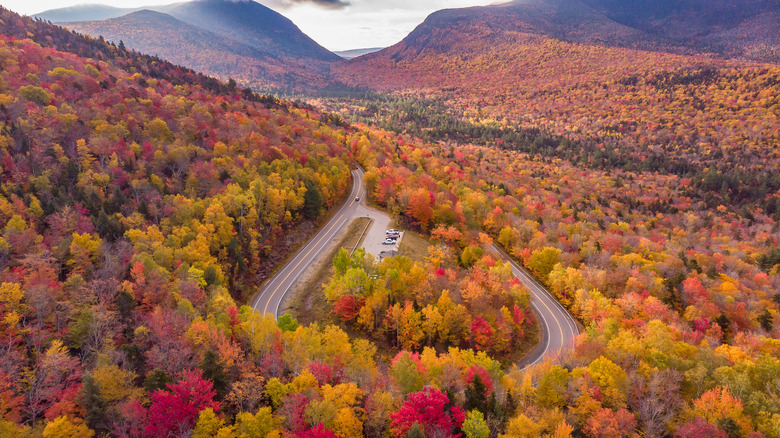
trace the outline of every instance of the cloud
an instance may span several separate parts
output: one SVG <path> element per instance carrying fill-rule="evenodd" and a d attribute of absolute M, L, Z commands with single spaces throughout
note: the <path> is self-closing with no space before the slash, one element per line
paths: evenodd
<path fill-rule="evenodd" d="M 351 5 L 351 3 L 347 1 L 341 0 L 283 0 L 283 2 L 290 6 L 294 5 L 309 4 L 315 5 L 323 8 L 330 9 L 341 9 Z"/>

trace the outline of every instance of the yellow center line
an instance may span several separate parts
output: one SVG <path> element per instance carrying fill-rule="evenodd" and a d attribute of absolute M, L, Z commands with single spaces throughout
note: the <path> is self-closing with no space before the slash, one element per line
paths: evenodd
<path fill-rule="evenodd" d="M 561 344 L 560 348 L 562 349 L 563 347 L 564 338 L 563 333 L 562 326 L 556 315 L 550 308 L 546 303 L 546 302 L 543 298 L 548 296 L 543 290 L 542 293 L 537 293 L 538 301 L 544 306 L 555 321 L 559 329 Z M 518 272 L 525 276 L 523 270 L 518 268 Z M 513 260 L 509 259 L 510 265 L 515 264 Z M 547 348 L 544 353 L 547 354 Z M 528 288 L 529 290 L 532 288 Z"/>
<path fill-rule="evenodd" d="M 263 315 L 267 314 L 267 309 L 269 304 L 272 299 L 276 294 L 279 289 L 289 277 L 317 246 L 327 235 L 334 226 L 338 223 L 341 218 L 341 217 L 336 221 L 317 242 L 301 259 L 290 271 L 281 281 L 278 285 L 269 296 L 263 311 Z"/>
<path fill-rule="evenodd" d="M 290 271 L 273 291 L 269 297 L 267 301 L 263 311 L 264 316 L 267 312 L 268 306 L 273 298 L 276 294 L 279 289 L 289 277 L 317 246 L 340 221 L 344 214 L 341 214 L 334 222 L 333 224 L 314 245 L 301 259 Z M 354 198 L 350 195 L 352 200 L 346 208 L 351 207 L 354 203 Z"/>
<path fill-rule="evenodd" d="M 563 347 L 564 338 L 563 333 L 562 326 L 557 317 L 555 314 L 546 303 L 545 300 L 541 299 L 541 295 L 539 300 L 544 306 L 548 311 L 555 321 L 557 326 L 558 326 L 560 334 L 561 348 Z"/>

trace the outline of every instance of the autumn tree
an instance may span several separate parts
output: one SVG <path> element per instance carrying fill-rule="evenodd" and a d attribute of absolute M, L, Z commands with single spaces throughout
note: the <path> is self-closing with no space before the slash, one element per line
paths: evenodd
<path fill-rule="evenodd" d="M 452 405 L 447 395 L 441 391 L 428 387 L 419 392 L 410 394 L 399 410 L 390 415 L 392 432 L 397 437 L 404 437 L 415 423 L 420 425 L 427 436 L 456 436 L 454 430 L 461 427 L 465 419 L 465 414 L 460 407 Z"/>
<path fill-rule="evenodd" d="M 200 411 L 210 408 L 217 412 L 220 408 L 220 404 L 212 399 L 216 396 L 212 383 L 202 378 L 201 370 L 184 371 L 177 382 L 168 385 L 168 391 L 158 390 L 152 394 L 152 403 L 148 410 L 148 421 L 144 433 L 150 436 L 167 436 L 172 433 L 188 433 L 193 430 Z"/>

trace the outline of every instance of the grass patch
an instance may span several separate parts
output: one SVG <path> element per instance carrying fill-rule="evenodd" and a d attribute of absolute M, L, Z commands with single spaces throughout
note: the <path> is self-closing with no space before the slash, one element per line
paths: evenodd
<path fill-rule="evenodd" d="M 405 231 L 403 238 L 400 243 L 398 251 L 399 255 L 411 258 L 412 260 L 421 261 L 428 255 L 428 248 L 431 244 L 429 240 L 418 233 L 411 231 Z"/>
<path fill-rule="evenodd" d="M 332 260 L 340 248 L 346 248 L 348 251 L 355 247 L 359 247 L 362 242 L 361 234 L 372 221 L 366 218 L 356 218 L 349 226 L 340 243 L 329 253 L 314 265 L 311 272 L 300 286 L 296 286 L 297 291 L 294 292 L 287 306 L 287 313 L 296 318 L 301 325 L 308 325 L 315 322 L 325 325 L 333 324 L 341 325 L 339 320 L 332 312 L 332 306 L 327 300 L 323 292 L 323 287 L 330 279 L 333 274 Z"/>
<path fill-rule="evenodd" d="M 360 247 L 365 239 L 368 229 L 375 220 L 362 217 L 354 220 L 349 229 L 346 237 L 341 243 L 340 247 L 344 248 L 351 253 L 356 249 Z M 334 251 L 333 255 L 335 255 Z"/>

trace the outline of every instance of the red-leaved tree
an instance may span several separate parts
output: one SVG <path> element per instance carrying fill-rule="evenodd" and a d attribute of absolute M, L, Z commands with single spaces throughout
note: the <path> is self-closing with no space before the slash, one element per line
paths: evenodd
<path fill-rule="evenodd" d="M 147 419 L 147 425 L 144 432 L 146 436 L 155 437 L 182 436 L 186 434 L 194 428 L 199 412 L 207 408 L 211 408 L 215 411 L 219 411 L 220 403 L 213 400 L 216 393 L 211 382 L 202 378 L 202 371 L 198 369 L 192 371 L 184 371 L 177 383 L 168 385 L 168 391 L 159 390 L 152 393 L 152 405 L 148 408 Z"/>
<path fill-rule="evenodd" d="M 365 298 L 358 298 L 350 295 L 346 295 L 338 299 L 335 304 L 333 311 L 345 321 L 350 321 L 356 318 L 358 315 L 365 302 Z"/>
<path fill-rule="evenodd" d="M 412 426 L 417 422 L 423 429 L 426 436 L 449 437 L 459 437 L 460 435 L 453 432 L 453 428 L 460 428 L 465 418 L 465 412 L 459 407 L 451 404 L 446 394 L 432 387 L 427 387 L 421 391 L 410 395 L 397 412 L 390 414 L 391 422 L 391 430 L 396 437 L 404 437 Z"/>
<path fill-rule="evenodd" d="M 622 409 L 615 411 L 607 408 L 603 408 L 595 412 L 587 421 L 584 430 L 587 436 L 598 438 L 627 438 L 633 436 L 637 425 L 635 417 L 626 409 Z"/>
<path fill-rule="evenodd" d="M 297 435 L 297 438 L 342 438 L 341 436 L 336 434 L 330 429 L 326 427 L 321 423 L 318 423 L 317 425 Z"/>
<path fill-rule="evenodd" d="M 482 351 L 489 349 L 493 343 L 492 339 L 493 331 L 489 323 L 482 318 L 482 316 L 476 316 L 471 325 L 472 339 L 475 349 Z"/>
<path fill-rule="evenodd" d="M 716 426 L 709 423 L 701 417 L 696 417 L 694 420 L 678 428 L 675 432 L 674 438 L 727 438 L 727 434 L 722 430 Z"/>

